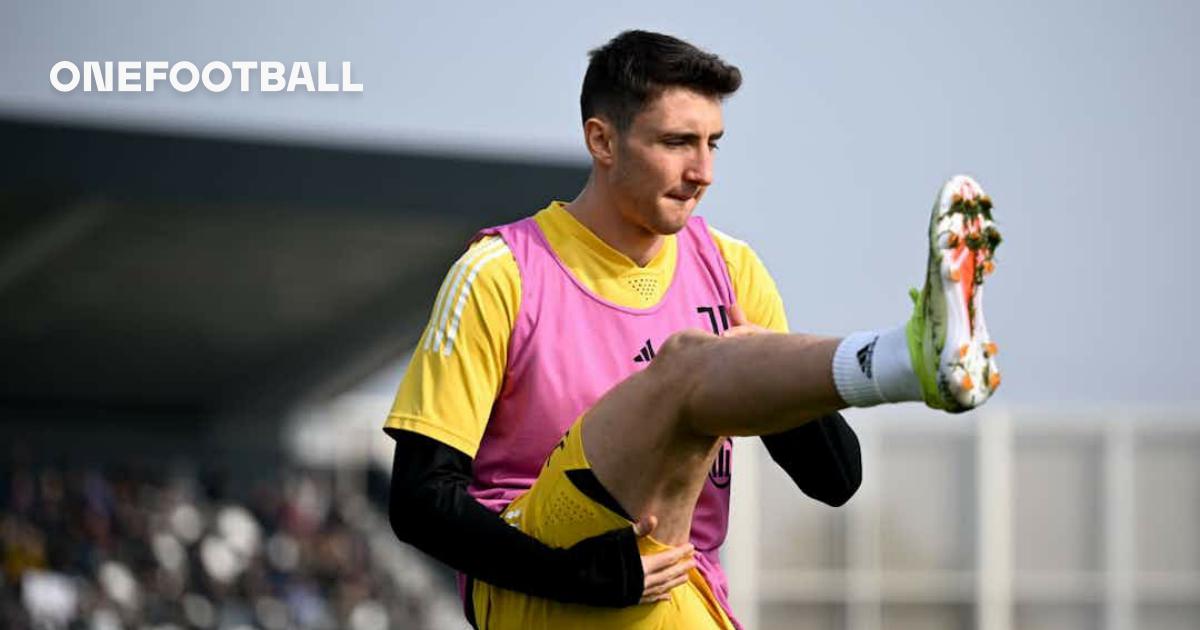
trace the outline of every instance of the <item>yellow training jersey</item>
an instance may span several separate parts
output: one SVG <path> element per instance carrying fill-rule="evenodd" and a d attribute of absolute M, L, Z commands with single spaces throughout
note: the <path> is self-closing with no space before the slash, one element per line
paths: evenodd
<path fill-rule="evenodd" d="M 413 353 L 385 425 L 386 430 L 408 430 L 430 437 L 474 457 L 484 434 L 493 403 L 499 391 L 507 362 L 509 340 L 521 300 L 521 280 L 516 261 L 501 238 L 490 235 L 473 244 L 453 265 L 443 281 L 426 328 Z M 642 267 L 608 245 L 566 211 L 564 203 L 556 201 L 537 213 L 534 218 L 554 252 L 567 269 L 592 292 L 613 303 L 632 308 L 649 308 L 659 301 L 670 284 L 676 261 L 676 236 L 670 235 L 650 263 Z M 736 299 L 750 321 L 771 330 L 787 332 L 785 311 L 775 284 L 757 255 L 747 244 L 710 227 L 712 235 L 727 266 Z"/>

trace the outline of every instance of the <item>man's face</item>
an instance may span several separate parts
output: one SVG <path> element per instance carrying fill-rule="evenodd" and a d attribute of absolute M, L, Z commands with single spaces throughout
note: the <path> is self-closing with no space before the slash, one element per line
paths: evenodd
<path fill-rule="evenodd" d="M 713 179 L 713 163 L 717 140 L 724 134 L 720 100 L 685 88 L 669 88 L 636 115 L 629 128 L 617 138 L 612 168 L 609 176 L 617 207 L 624 220 L 654 234 L 672 234 L 681 230 Z"/>

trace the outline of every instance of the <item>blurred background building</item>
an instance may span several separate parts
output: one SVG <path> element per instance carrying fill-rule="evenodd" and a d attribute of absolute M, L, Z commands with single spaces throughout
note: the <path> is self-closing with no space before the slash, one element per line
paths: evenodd
<path fill-rule="evenodd" d="M 989 324 L 1001 345 L 1006 385 L 986 410 L 952 418 L 908 408 L 848 412 L 864 444 L 864 485 L 847 507 L 829 509 L 801 496 L 751 440 L 736 449 L 734 523 L 726 553 L 737 609 L 748 627 L 829 629 L 958 628 L 1168 629 L 1200 627 L 1200 404 L 1194 360 L 1198 353 L 1197 203 L 1188 188 L 1200 169 L 1198 6 L 1167 3 L 1115 6 L 1066 1 L 987 8 L 935 2 L 875 5 L 612 3 L 583 8 L 538 1 L 518 7 L 361 3 L 339 8 L 297 2 L 173 4 L 124 1 L 90 5 L 58 0 L 0 6 L 0 543 L 0 627 L 463 627 L 445 570 L 395 540 L 385 522 L 391 443 L 379 428 L 444 272 L 476 228 L 524 216 L 553 198 L 569 199 L 584 182 L 588 162 L 579 142 L 577 97 L 588 50 L 625 28 L 650 28 L 680 35 L 741 65 L 747 82 L 727 106 L 717 181 L 700 211 L 718 227 L 753 244 L 779 283 L 794 329 L 840 334 L 907 317 L 905 287 L 919 282 L 926 209 L 939 182 L 959 170 L 976 174 L 995 199 L 1006 238 L 989 291 Z M 62 60 L 352 60 L 363 94 L 57 93 L 49 86 L 48 69 Z"/>
<path fill-rule="evenodd" d="M 546 189 L 565 196 L 586 176 L 582 168 L 544 163 L 219 140 L 4 119 L 0 135 L 11 148 L 0 161 L 0 352 L 5 358 L 0 388 L 1 531 L 4 572 L 0 627 L 354 627 L 462 627 L 448 573 L 397 541 L 386 521 L 389 461 L 367 459 L 368 449 L 388 450 L 381 425 L 387 406 L 368 416 L 324 403 L 387 365 L 382 377 L 394 389 L 399 374 L 394 355 L 415 341 L 442 275 L 477 226 L 515 218 Z"/>

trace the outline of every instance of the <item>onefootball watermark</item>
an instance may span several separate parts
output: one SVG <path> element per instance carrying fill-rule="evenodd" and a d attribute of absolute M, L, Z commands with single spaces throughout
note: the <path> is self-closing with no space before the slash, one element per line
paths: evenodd
<path fill-rule="evenodd" d="M 52 87 L 59 92 L 156 92 L 156 86 L 187 94 L 201 86 L 207 91 L 217 93 L 232 89 L 249 93 L 254 87 L 260 92 L 363 92 L 363 84 L 353 82 L 351 62 L 342 61 L 340 75 L 331 78 L 325 61 L 317 62 L 315 72 L 310 62 L 248 61 L 212 61 L 200 67 L 189 61 L 170 63 L 163 61 L 83 61 L 81 65 L 65 60 L 53 64 L 49 77 Z"/>

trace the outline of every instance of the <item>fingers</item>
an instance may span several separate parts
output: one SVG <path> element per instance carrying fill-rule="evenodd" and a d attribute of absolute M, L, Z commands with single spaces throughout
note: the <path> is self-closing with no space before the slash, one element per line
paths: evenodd
<path fill-rule="evenodd" d="M 644 579 L 644 588 L 640 603 L 652 603 L 670 600 L 670 590 L 687 582 L 688 572 L 696 566 L 696 562 L 693 558 L 694 546 L 689 543 L 650 555 L 642 556 Z M 658 518 L 652 515 L 647 515 L 638 520 L 633 526 L 636 537 L 649 537 L 658 526 Z"/>
<path fill-rule="evenodd" d="M 757 334 L 768 331 L 764 328 L 753 323 L 748 319 L 740 306 L 735 303 L 729 309 L 731 327 L 724 331 L 722 337 L 736 337 Z"/>
<path fill-rule="evenodd" d="M 690 543 L 676 547 L 651 555 L 642 556 L 642 561 L 644 572 L 649 580 L 650 575 L 654 574 L 691 557 L 694 552 L 694 548 Z"/>
<path fill-rule="evenodd" d="M 655 603 L 670 600 L 670 591 L 675 588 L 688 582 L 688 576 L 685 570 L 685 572 L 661 587 L 651 590 L 647 590 L 643 595 L 639 603 Z"/>
<path fill-rule="evenodd" d="M 643 556 L 642 560 L 645 578 L 644 589 L 641 603 L 664 601 L 669 598 L 670 590 L 687 582 L 687 573 L 697 565 L 694 559 L 694 548 L 690 543 L 648 556 Z"/>
<path fill-rule="evenodd" d="M 758 334 L 761 330 L 757 326 L 751 325 L 743 325 L 741 326 L 734 326 L 725 331 L 722 336 L 728 338 Z"/>
<path fill-rule="evenodd" d="M 736 302 L 730 306 L 729 312 L 732 327 L 742 326 L 750 323 L 744 312 Z"/>

